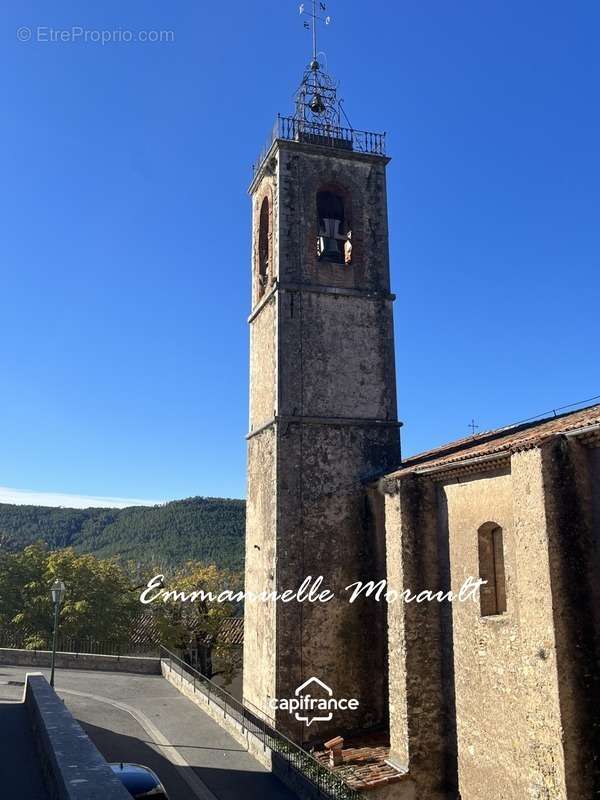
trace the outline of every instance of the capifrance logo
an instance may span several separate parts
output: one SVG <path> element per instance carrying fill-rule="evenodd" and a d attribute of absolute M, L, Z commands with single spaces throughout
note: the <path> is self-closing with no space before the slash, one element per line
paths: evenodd
<path fill-rule="evenodd" d="M 300 685 L 295 691 L 293 698 L 270 698 L 269 705 L 274 710 L 282 710 L 294 715 L 295 719 L 305 723 L 308 728 L 313 722 L 327 722 L 332 720 L 334 711 L 357 710 L 360 704 L 359 700 L 355 698 L 333 698 L 333 689 L 318 678 L 313 676 Z M 316 697 L 310 694 L 311 689 L 315 691 L 321 690 L 326 696 Z"/>

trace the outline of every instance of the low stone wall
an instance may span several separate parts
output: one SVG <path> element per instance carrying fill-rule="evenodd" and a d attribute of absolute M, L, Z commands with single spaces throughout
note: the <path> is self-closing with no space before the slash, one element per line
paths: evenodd
<path fill-rule="evenodd" d="M 97 671 L 110 671 L 143 674 L 155 674 L 159 675 L 161 671 L 159 658 L 145 657 L 115 656 L 95 654 L 67 653 L 60 652 L 56 653 L 56 668 L 66 668 Z M 28 666 L 40 668 L 49 668 L 51 664 L 51 651 L 4 648 L 0 648 L 0 665 L 7 666 Z"/>
<path fill-rule="evenodd" d="M 30 720 L 40 758 L 46 786 L 51 800 L 131 800 L 131 796 L 124 787 L 118 777 L 114 775 L 108 764 L 41 673 L 27 673 L 24 693 L 24 701 Z"/>
<path fill-rule="evenodd" d="M 362 793 L 366 800 L 415 800 L 417 799 L 415 782 L 408 778 L 403 781 L 382 786 Z"/>

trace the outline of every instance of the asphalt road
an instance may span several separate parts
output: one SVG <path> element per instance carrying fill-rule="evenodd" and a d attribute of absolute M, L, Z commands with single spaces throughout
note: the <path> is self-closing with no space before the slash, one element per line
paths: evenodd
<path fill-rule="evenodd" d="M 107 760 L 114 762 L 126 761 L 147 765 L 158 774 L 172 800 L 296 800 L 296 796 L 260 765 L 242 746 L 192 702 L 183 696 L 162 677 L 68 670 L 57 670 L 54 687 Z M 0 666 L 0 702 L 20 700 L 26 673 L 30 668 Z M 49 677 L 48 670 L 40 670 Z"/>

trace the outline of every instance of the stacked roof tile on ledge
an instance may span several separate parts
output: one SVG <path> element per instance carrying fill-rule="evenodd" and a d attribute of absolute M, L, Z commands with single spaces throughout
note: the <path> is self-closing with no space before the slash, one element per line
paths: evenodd
<path fill-rule="evenodd" d="M 375 789 L 387 784 L 400 781 L 405 778 L 407 774 L 386 763 L 390 753 L 389 735 L 384 732 L 365 735 L 346 740 L 342 753 L 342 762 L 338 765 L 331 768 L 329 755 L 327 751 L 313 753 L 317 759 L 345 781 L 350 788 L 360 791 Z"/>

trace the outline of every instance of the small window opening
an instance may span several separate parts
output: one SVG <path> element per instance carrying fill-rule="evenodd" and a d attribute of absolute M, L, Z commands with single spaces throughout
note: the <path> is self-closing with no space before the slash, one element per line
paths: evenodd
<path fill-rule="evenodd" d="M 480 596 L 481 616 L 491 616 L 503 614 L 507 611 L 503 542 L 503 533 L 501 528 L 493 523 L 487 523 L 478 530 L 479 572 L 481 580 L 487 582 L 480 587 Z"/>
<path fill-rule="evenodd" d="M 264 197 L 261 207 L 259 221 L 258 263 L 259 297 L 263 294 L 270 281 L 270 262 L 269 221 L 270 211 L 268 198 Z"/>

